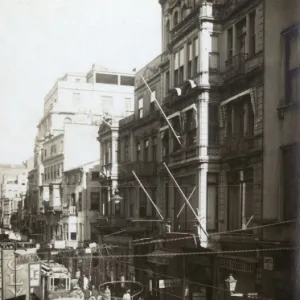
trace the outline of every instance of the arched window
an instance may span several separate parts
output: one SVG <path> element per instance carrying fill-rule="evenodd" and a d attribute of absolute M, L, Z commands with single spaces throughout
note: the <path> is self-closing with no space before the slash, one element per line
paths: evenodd
<path fill-rule="evenodd" d="M 178 11 L 175 11 L 173 18 L 173 25 L 176 26 L 178 24 L 179 20 L 179 18 Z"/>
<path fill-rule="evenodd" d="M 67 123 L 72 123 L 72 120 L 70 118 L 66 117 L 64 120 L 65 125 Z"/>

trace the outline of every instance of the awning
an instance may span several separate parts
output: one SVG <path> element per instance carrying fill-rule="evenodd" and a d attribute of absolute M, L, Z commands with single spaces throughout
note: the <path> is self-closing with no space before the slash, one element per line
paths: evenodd
<path fill-rule="evenodd" d="M 151 253 L 150 254 L 148 258 L 148 262 L 153 263 L 159 265 L 169 265 L 171 261 L 176 255 L 176 253 L 174 253 L 162 250 L 157 250 Z"/>
<path fill-rule="evenodd" d="M 220 105 L 221 107 L 236 99 L 237 99 L 248 94 L 251 94 L 251 91 L 253 90 L 249 89 L 247 90 L 246 90 L 236 95 L 221 102 Z"/>

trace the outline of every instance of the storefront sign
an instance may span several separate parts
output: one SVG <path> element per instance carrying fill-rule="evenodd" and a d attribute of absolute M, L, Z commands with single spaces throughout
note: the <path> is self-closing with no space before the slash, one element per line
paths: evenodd
<path fill-rule="evenodd" d="M 175 279 L 173 280 L 159 280 L 159 288 L 164 289 L 164 288 L 179 287 L 181 284 L 181 280 L 179 279 Z"/>
<path fill-rule="evenodd" d="M 30 287 L 38 287 L 40 286 L 41 272 L 41 267 L 40 263 L 34 263 L 29 264 L 29 273 L 30 283 L 29 281 Z"/>
<path fill-rule="evenodd" d="M 273 269 L 273 258 L 271 257 L 264 257 L 264 269 L 267 270 L 268 270 L 272 271 Z"/>
<path fill-rule="evenodd" d="M 54 244 L 54 248 L 57 249 L 63 249 L 67 246 L 66 245 L 65 241 L 55 241 Z"/>
<path fill-rule="evenodd" d="M 28 295 L 28 264 L 15 264 L 16 260 L 14 252 L 9 250 L 4 250 L 3 253 L 3 291 L 4 299 L 7 299 L 24 295 Z"/>

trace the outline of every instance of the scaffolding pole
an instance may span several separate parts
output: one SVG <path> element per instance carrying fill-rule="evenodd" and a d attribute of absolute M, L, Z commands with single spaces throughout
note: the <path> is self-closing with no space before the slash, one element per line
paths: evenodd
<path fill-rule="evenodd" d="M 189 201 L 183 192 L 173 175 L 165 163 L 162 164 L 165 166 L 165 167 L 170 176 L 177 187 L 179 191 L 183 197 L 184 199 L 196 218 L 201 229 L 205 234 L 208 238 L 208 234 L 204 229 L 201 224 L 200 219 L 200 218 L 196 213 Z"/>
<path fill-rule="evenodd" d="M 133 170 L 132 173 L 139 184 L 140 186 L 143 190 L 147 197 L 150 201 L 156 210 L 162 220 L 164 220 L 164 219 L 161 213 L 160 213 L 159 209 L 154 202 L 146 190 L 141 182 Z"/>

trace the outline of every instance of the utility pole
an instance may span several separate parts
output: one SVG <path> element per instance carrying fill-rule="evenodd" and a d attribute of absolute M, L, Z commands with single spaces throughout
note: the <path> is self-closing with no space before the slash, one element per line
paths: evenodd
<path fill-rule="evenodd" d="M 14 282 L 15 289 L 15 298 L 14 296 L 15 300 L 16 300 L 17 296 L 17 252 L 16 254 L 17 246 L 17 242 L 15 239 L 14 244 L 14 265 L 15 279 L 15 284 Z"/>

